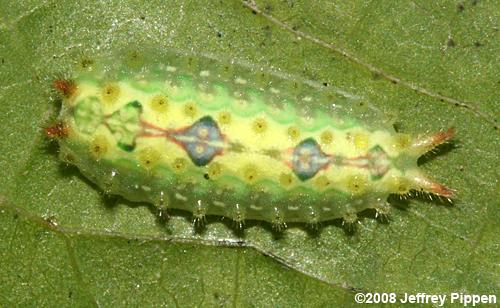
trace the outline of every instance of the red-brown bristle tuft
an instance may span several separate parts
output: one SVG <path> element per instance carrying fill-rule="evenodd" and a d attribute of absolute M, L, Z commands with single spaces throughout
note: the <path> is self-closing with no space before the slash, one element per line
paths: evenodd
<path fill-rule="evenodd" d="M 413 142 L 409 150 L 416 156 L 420 156 L 430 151 L 436 147 L 450 140 L 454 136 L 455 132 L 454 128 L 449 128 L 448 130 L 435 133 L 431 135 L 425 135 L 417 137 Z"/>
<path fill-rule="evenodd" d="M 67 136 L 69 132 L 69 128 L 61 122 L 59 122 L 54 125 L 50 127 L 45 128 L 45 133 L 47 137 L 52 138 L 63 138 Z"/>
<path fill-rule="evenodd" d="M 430 192 L 434 193 L 434 194 L 448 198 L 452 198 L 456 192 L 456 190 L 452 189 L 449 188 L 441 184 L 436 183 L 434 184 L 433 184 L 430 190 Z"/>
<path fill-rule="evenodd" d="M 61 93 L 64 97 L 68 98 L 72 96 L 75 93 L 76 89 L 76 83 L 72 80 L 68 80 L 58 79 L 53 82 L 53 87 Z"/>
<path fill-rule="evenodd" d="M 453 137 L 455 133 L 455 129 L 452 127 L 447 130 L 448 131 L 443 131 L 439 132 L 434 135 L 434 139 L 433 143 L 436 145 L 442 144 L 443 143 L 449 140 Z"/>

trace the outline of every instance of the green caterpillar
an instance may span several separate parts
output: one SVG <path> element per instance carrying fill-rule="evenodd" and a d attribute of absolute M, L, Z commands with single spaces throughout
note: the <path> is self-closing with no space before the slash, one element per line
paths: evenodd
<path fill-rule="evenodd" d="M 413 137 L 360 123 L 352 113 L 339 114 L 330 105 L 337 103 L 336 98 L 314 91 L 313 87 L 293 83 L 275 76 L 265 77 L 258 71 L 242 74 L 243 68 L 220 64 L 211 59 L 206 66 L 190 57 L 177 56 L 154 61 L 137 57 L 124 57 L 118 65 L 95 64 L 77 73 L 70 80 L 57 80 L 54 84 L 61 94 L 63 102 L 57 125 L 47 129 L 47 135 L 58 138 L 61 159 L 77 166 L 84 175 L 108 193 L 122 196 L 131 201 L 152 203 L 163 209 L 174 208 L 192 212 L 196 222 L 203 221 L 205 215 L 217 215 L 232 218 L 240 228 L 246 219 L 269 221 L 279 229 L 289 222 L 304 222 L 314 224 L 321 221 L 341 218 L 350 223 L 356 222 L 356 213 L 372 207 L 381 213 L 387 213 L 387 197 L 391 194 L 407 194 L 412 190 L 427 192 L 448 198 L 452 197 L 454 191 L 426 178 L 417 167 L 417 158 L 453 136 L 453 129 L 428 136 Z M 279 86 L 288 83 L 293 84 L 280 90 Z"/>

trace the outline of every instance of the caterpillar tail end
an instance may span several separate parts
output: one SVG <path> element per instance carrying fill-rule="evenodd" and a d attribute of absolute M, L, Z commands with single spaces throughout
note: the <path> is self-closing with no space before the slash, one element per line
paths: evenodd
<path fill-rule="evenodd" d="M 416 138 L 416 140 L 412 143 L 411 148 L 411 152 L 415 153 L 418 157 L 428 152 L 434 148 L 452 139 L 455 134 L 455 129 L 452 127 L 445 131 L 441 131 L 431 135 L 421 136 Z"/>

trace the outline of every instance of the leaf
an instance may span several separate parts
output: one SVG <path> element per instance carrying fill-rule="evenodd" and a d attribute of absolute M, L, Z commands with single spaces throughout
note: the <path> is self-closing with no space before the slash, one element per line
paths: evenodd
<path fill-rule="evenodd" d="M 2 131 L 0 169 L 5 171 L 0 179 L 0 253 L 2 264 L 0 275 L 0 305 L 29 305 L 174 305 L 295 306 L 300 305 L 353 304 L 356 291 L 443 294 L 456 292 L 493 295 L 497 291 L 498 229 L 498 153 L 500 148 L 497 127 L 499 87 L 498 7 L 492 2 L 400 2 L 262 1 L 258 3 L 233 1 L 180 1 L 158 2 L 112 1 L 5 1 L 0 3 L 0 123 Z M 41 129 L 57 116 L 56 95 L 50 88 L 51 80 L 64 75 L 77 60 L 98 56 L 101 51 L 144 45 L 212 53 L 261 66 L 268 66 L 313 80 L 364 98 L 394 120 L 401 131 L 412 133 L 435 131 L 454 126 L 457 132 L 456 146 L 444 150 L 421 166 L 431 175 L 459 191 L 453 207 L 417 198 L 402 205 L 395 201 L 389 223 L 383 223 L 368 212 L 354 234 L 346 234 L 338 220 L 324 225 L 319 234 L 311 235 L 301 226 L 290 228 L 278 239 L 266 224 L 251 223 L 243 235 L 235 234 L 229 223 L 213 217 L 204 233 L 194 233 L 188 215 L 174 216 L 166 226 L 158 222 L 151 206 L 103 199 L 98 189 L 73 168 L 64 166 L 56 157 L 57 149 L 45 139 Z"/>

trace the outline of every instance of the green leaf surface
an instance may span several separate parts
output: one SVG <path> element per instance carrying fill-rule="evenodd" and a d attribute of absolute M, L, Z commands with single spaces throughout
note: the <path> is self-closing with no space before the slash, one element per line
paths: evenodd
<path fill-rule="evenodd" d="M 344 306 L 354 305 L 355 292 L 378 292 L 446 294 L 453 292 L 498 295 L 499 259 L 499 160 L 500 146 L 497 123 L 500 74 L 498 24 L 500 8 L 495 1 L 294 1 L 74 1 L 0 1 L 0 127 L 2 132 L 0 166 L 0 306 L 123 306 L 127 305 L 208 306 L 323 306 L 334 303 Z M 180 213 L 161 225 L 150 206 L 103 198 L 98 188 L 81 176 L 77 169 L 65 166 L 57 159 L 56 150 L 44 137 L 42 128 L 57 116 L 56 95 L 50 87 L 53 79 L 65 76 L 79 59 L 97 57 L 102 52 L 145 45 L 214 54 L 226 61 L 234 60 L 267 67 L 322 83 L 364 99 L 394 121 L 402 132 L 419 133 L 456 127 L 455 144 L 421 165 L 426 172 L 458 191 L 454 206 L 421 199 L 395 203 L 387 224 L 370 213 L 363 215 L 354 233 L 346 232 L 339 221 L 324 224 L 317 235 L 298 225 L 277 236 L 267 224 L 250 223 L 244 234 L 236 234 L 227 219 L 211 218 L 205 232 L 194 232 L 188 215 Z"/>

